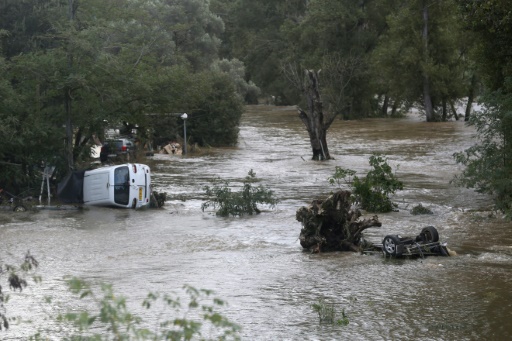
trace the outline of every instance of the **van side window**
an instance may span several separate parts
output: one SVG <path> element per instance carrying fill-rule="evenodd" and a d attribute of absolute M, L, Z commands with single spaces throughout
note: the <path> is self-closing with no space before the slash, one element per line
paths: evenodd
<path fill-rule="evenodd" d="M 129 194 L 130 189 L 129 184 L 129 169 L 126 165 L 115 169 L 114 174 L 114 202 L 118 204 L 124 205 L 128 205 L 129 201 Z"/>

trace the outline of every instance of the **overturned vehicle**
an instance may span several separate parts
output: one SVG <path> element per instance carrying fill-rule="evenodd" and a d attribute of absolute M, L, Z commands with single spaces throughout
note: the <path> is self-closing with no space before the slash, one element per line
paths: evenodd
<path fill-rule="evenodd" d="M 302 227 L 299 238 L 301 246 L 305 249 L 313 253 L 337 251 L 353 251 L 365 253 L 381 253 L 386 256 L 391 257 L 417 256 L 422 257 L 431 255 L 444 256 L 452 255 L 445 245 L 440 243 L 437 229 L 431 225 L 422 229 L 419 235 L 415 237 L 403 237 L 399 235 L 386 235 L 381 244 L 373 244 L 366 241 L 361 233 L 369 227 L 380 227 L 381 223 L 376 215 L 369 219 L 359 220 L 362 215 L 358 209 L 351 206 L 351 191 L 341 190 L 332 194 L 324 200 L 314 200 L 309 207 L 300 207 L 296 213 L 296 220 L 302 223 Z"/>
<path fill-rule="evenodd" d="M 419 257 L 423 258 L 426 256 L 449 256 L 454 254 L 454 252 L 448 249 L 445 243 L 441 243 L 439 240 L 439 235 L 437 229 L 433 226 L 427 226 L 422 229 L 419 235 L 415 237 L 403 237 L 399 235 L 389 235 L 385 236 L 381 244 L 373 244 L 367 247 L 362 250 L 363 253 L 372 253 L 376 251 L 380 251 L 384 253 L 384 255 L 391 257 Z"/>
<path fill-rule="evenodd" d="M 96 169 L 72 172 L 62 181 L 58 184 L 58 198 L 65 203 L 76 203 L 88 205 L 140 209 L 139 208 L 149 207 L 150 203 L 151 189 L 151 177 L 150 168 L 143 164 L 130 163 L 106 167 L 101 167 Z"/>

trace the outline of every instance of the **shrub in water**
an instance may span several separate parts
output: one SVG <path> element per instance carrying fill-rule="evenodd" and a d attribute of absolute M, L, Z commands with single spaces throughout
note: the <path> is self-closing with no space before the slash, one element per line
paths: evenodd
<path fill-rule="evenodd" d="M 330 184 L 341 186 L 341 180 L 345 180 L 346 183 L 350 185 L 354 199 L 362 208 L 370 212 L 389 212 L 396 209 L 396 205 L 390 200 L 389 195 L 394 193 L 398 190 L 403 189 L 403 184 L 396 177 L 391 168 L 387 163 L 387 159 L 379 155 L 375 154 L 369 158 L 369 162 L 373 169 L 369 171 L 365 177 L 360 178 L 355 175 L 355 171 L 338 167 L 337 166 L 334 174 L 329 180 Z"/>
<path fill-rule="evenodd" d="M 241 216 L 245 214 L 251 215 L 261 213 L 256 204 L 266 204 L 273 208 L 279 202 L 274 197 L 272 191 L 265 188 L 261 185 L 256 187 L 252 185 L 256 180 L 255 173 L 251 170 L 243 182 L 241 190 L 237 192 L 232 191 L 230 185 L 227 181 L 213 186 L 214 187 L 206 186 L 204 188 L 205 192 L 208 199 L 201 207 L 203 211 L 209 207 L 212 207 L 217 210 L 216 214 L 222 216 Z"/>
<path fill-rule="evenodd" d="M 433 214 L 433 212 L 428 208 L 427 207 L 423 207 L 422 204 L 418 204 L 418 205 L 413 207 L 410 212 L 411 214 L 416 215 Z"/>
<path fill-rule="evenodd" d="M 318 314 L 320 324 L 321 323 L 342 325 L 344 326 L 349 324 L 349 320 L 346 314 L 344 309 L 342 309 L 340 318 L 339 315 L 336 311 L 333 304 L 328 304 L 321 298 L 318 303 L 314 303 L 312 306 L 313 310 Z"/>

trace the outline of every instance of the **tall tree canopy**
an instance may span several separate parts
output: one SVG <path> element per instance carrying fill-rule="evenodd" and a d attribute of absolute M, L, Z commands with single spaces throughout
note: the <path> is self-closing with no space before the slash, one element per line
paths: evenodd
<path fill-rule="evenodd" d="M 154 125 L 159 125 L 158 115 L 189 111 L 191 126 L 188 135 L 195 141 L 212 145 L 231 145 L 236 143 L 238 122 L 242 112 L 241 100 L 245 94 L 237 94 L 233 74 L 217 67 L 220 36 L 224 29 L 223 20 L 209 10 L 209 3 L 201 0 L 114 0 L 110 1 L 92 0 L 0 1 L 0 46 L 1 60 L 0 101 L 1 139 L 7 142 L 0 146 L 0 161 L 10 167 L 2 167 L 0 174 L 2 185 L 25 181 L 37 173 L 37 166 L 43 162 L 55 164 L 62 170 L 79 167 L 82 160 L 86 160 L 90 150 L 88 143 L 93 135 L 102 135 L 107 125 L 118 125 L 125 122 L 142 127 L 140 138 Z M 195 130 L 195 112 L 201 113 L 202 119 L 210 118 L 210 130 Z M 223 103 L 219 103 L 216 84 L 223 84 Z M 219 107 L 231 109 L 228 114 Z M 179 122 L 170 126 L 178 129 Z M 176 130 L 168 135 L 177 135 Z"/>
<path fill-rule="evenodd" d="M 478 143 L 463 152 L 455 154 L 457 161 L 466 166 L 463 173 L 455 180 L 460 184 L 491 195 L 495 200 L 496 208 L 507 214 L 508 218 L 512 218 L 512 87 L 512 3 L 508 1 L 496 0 L 477 1 L 473 0 L 458 0 L 459 10 L 467 31 L 473 34 L 478 41 L 475 57 L 475 64 L 481 78 L 486 86 L 486 90 L 481 99 L 482 110 L 471 116 L 469 123 L 477 128 Z"/>

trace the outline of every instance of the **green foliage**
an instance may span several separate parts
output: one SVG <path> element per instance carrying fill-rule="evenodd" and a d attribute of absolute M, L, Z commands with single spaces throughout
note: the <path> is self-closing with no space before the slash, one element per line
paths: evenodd
<path fill-rule="evenodd" d="M 188 144 L 197 143 L 202 146 L 231 146 L 236 144 L 238 140 L 239 124 L 243 111 L 243 101 L 236 91 L 233 81 L 227 73 L 218 71 L 206 71 L 198 73 L 191 73 L 184 68 L 174 67 L 167 70 L 168 75 L 161 75 L 161 86 L 160 90 L 162 97 L 170 96 L 163 100 L 169 107 L 176 108 L 177 113 L 187 112 L 188 118 L 186 123 Z M 170 115 L 161 108 L 155 108 L 155 112 L 147 122 L 146 127 L 150 128 L 153 133 L 155 145 L 164 145 L 173 140 L 178 141 L 183 138 L 183 121 L 179 115 Z"/>
<path fill-rule="evenodd" d="M 326 300 L 320 299 L 318 303 L 314 303 L 312 306 L 313 310 L 318 314 L 319 320 L 320 323 L 331 324 L 336 324 L 341 326 L 345 326 L 349 324 L 349 319 L 345 312 L 345 309 L 342 309 L 340 317 L 339 314 L 336 310 L 333 304 L 329 304 L 324 301 Z"/>
<path fill-rule="evenodd" d="M 452 102 L 467 95 L 470 79 L 466 74 L 469 60 L 466 56 L 470 47 L 473 43 L 462 34 L 455 5 L 454 0 L 440 1 L 416 1 L 394 2 L 386 19 L 388 27 L 380 37 L 377 46 L 371 54 L 371 72 L 375 79 L 377 93 L 387 94 L 395 101 L 411 104 L 423 104 L 424 89 L 424 78 L 428 79 L 428 86 L 434 109 L 439 112 L 443 109 L 447 102 Z M 422 34 L 425 23 L 423 10 L 428 8 L 428 35 L 425 39 Z M 441 120 L 440 116 L 434 120 Z"/>
<path fill-rule="evenodd" d="M 226 30 L 223 41 L 224 49 L 223 57 L 236 58 L 244 62 L 246 66 L 246 77 L 262 89 L 263 94 L 267 96 L 272 95 L 276 98 L 276 104 L 295 104 L 299 98 L 297 90 L 291 87 L 281 72 L 281 66 L 283 61 L 289 53 L 287 49 L 291 42 L 282 32 L 281 27 L 288 20 L 296 22 L 301 20 L 307 4 L 301 0 L 286 1 L 252 0 L 231 1 L 227 0 L 216 0 L 217 8 L 223 7 L 222 17 L 226 22 Z"/>
<path fill-rule="evenodd" d="M 12 265 L 0 263 L 0 280 L 4 275 L 8 275 L 7 280 L 10 289 L 15 291 L 19 289 L 20 293 L 28 284 L 25 276 L 32 275 L 35 283 L 37 283 L 41 281 L 40 277 L 35 275 L 35 271 L 39 264 L 37 260 L 28 252 L 27 252 L 21 265 L 18 267 Z M 2 285 L 0 283 L 0 331 L 9 329 L 9 322 L 12 318 L 8 317 L 4 304 L 9 300 L 10 296 L 5 294 L 2 289 Z"/>
<path fill-rule="evenodd" d="M 257 104 L 257 100 L 261 92 L 259 88 L 251 81 L 245 81 L 245 66 L 240 60 L 236 59 L 229 60 L 225 59 L 221 59 L 214 62 L 211 67 L 213 71 L 226 74 L 232 81 L 235 85 L 236 93 L 243 99 L 248 103 L 253 104 Z"/>
<path fill-rule="evenodd" d="M 478 1 L 466 0 L 456 0 L 466 30 L 465 34 L 471 35 L 476 42 L 476 52 L 473 57 L 480 77 L 488 89 L 480 99 L 483 109 L 470 117 L 468 124 L 476 128 L 478 141 L 475 145 L 462 152 L 454 154 L 456 161 L 465 166 L 464 171 L 453 179 L 454 183 L 492 196 L 496 209 L 504 213 L 508 218 L 512 220 L 512 156 L 511 152 L 512 134 L 512 55 L 511 51 L 512 41 L 512 19 L 510 15 L 512 8 L 512 2 L 491 0 Z"/>
<path fill-rule="evenodd" d="M 350 184 L 352 179 L 356 173 L 356 171 L 336 166 L 335 168 L 335 172 L 332 177 L 328 178 L 329 183 L 334 186 L 335 185 L 337 185 L 340 189 L 342 186 L 342 179 L 346 184 Z"/>
<path fill-rule="evenodd" d="M 252 184 L 257 180 L 252 169 L 244 180 L 242 188 L 237 192 L 233 192 L 230 185 L 227 181 L 220 184 L 216 184 L 211 187 L 206 185 L 204 188 L 207 199 L 207 201 L 203 203 L 201 207 L 203 211 L 209 207 L 217 209 L 216 214 L 220 216 L 241 216 L 247 214 L 251 215 L 261 213 L 256 204 L 266 204 L 273 208 L 279 202 L 274 197 L 274 193 L 261 185 L 256 187 Z"/>
<path fill-rule="evenodd" d="M 313 0 L 308 3 L 304 16 L 298 22 L 287 21 L 282 30 L 286 33 L 289 47 L 285 61 L 300 64 L 302 69 L 322 69 L 322 99 L 326 112 L 333 114 L 340 114 L 346 119 L 358 118 L 368 116 L 371 112 L 375 93 L 372 88 L 368 62 L 369 51 L 373 49 L 378 32 L 378 28 L 372 22 L 372 10 L 374 3 L 365 4 L 348 0 Z"/>
<path fill-rule="evenodd" d="M 199 97 L 192 110 L 187 121 L 187 134 L 192 139 L 192 143 L 196 142 L 202 146 L 235 146 L 238 140 L 239 124 L 243 111 L 243 100 L 238 96 L 232 81 L 229 76 L 223 73 L 216 72 L 200 73 L 194 78 L 198 81 L 196 87 L 202 91 L 197 93 Z"/>
<path fill-rule="evenodd" d="M 410 212 L 413 215 L 420 215 L 429 214 L 433 214 L 433 212 L 428 208 L 421 205 L 423 204 L 418 204 L 418 205 L 413 207 Z"/>
<path fill-rule="evenodd" d="M 129 311 L 126 298 L 115 294 L 112 285 L 102 284 L 98 290 L 89 283 L 81 279 L 74 277 L 66 281 L 69 291 L 80 300 L 84 301 L 89 308 L 81 311 L 75 310 L 57 316 L 57 321 L 64 325 L 63 334 L 59 334 L 59 339 L 68 340 L 181 340 L 240 340 L 239 332 L 242 328 L 222 315 L 219 309 L 227 305 L 225 301 L 213 296 L 214 291 L 203 289 L 197 289 L 186 284 L 183 288 L 186 295 L 182 297 L 175 295 L 149 292 L 142 303 L 142 307 L 147 310 L 152 310 L 159 319 L 157 326 L 153 329 L 148 328 L 148 323 L 138 316 Z M 19 267 L 6 264 L 0 264 L 0 279 L 7 274 L 7 281 L 11 290 L 21 292 L 28 284 L 26 277 L 31 274 L 35 283 L 41 282 L 40 276 L 34 275 L 39 263 L 28 251 Z M 9 328 L 9 321 L 13 319 L 8 317 L 4 304 L 11 298 L 4 293 L 0 284 L 0 333 Z M 41 332 L 31 337 L 31 340 L 47 340 L 53 338 Z M 49 304 L 55 304 L 51 298 L 46 297 L 45 301 Z M 215 335 L 204 335 L 206 330 Z"/>
<path fill-rule="evenodd" d="M 73 278 L 67 281 L 69 290 L 81 300 L 86 300 L 92 308 L 88 310 L 68 312 L 59 316 L 57 320 L 66 325 L 70 324 L 75 328 L 65 328 L 71 332 L 64 339 L 71 340 L 190 340 L 196 339 L 205 340 L 239 340 L 240 327 L 223 316 L 218 310 L 227 304 L 223 300 L 213 297 L 213 291 L 195 288 L 187 285 L 183 287 L 188 299 L 183 299 L 179 296 L 150 292 L 142 302 L 142 308 L 149 310 L 157 310 L 154 314 L 159 317 L 158 326 L 153 329 L 149 329 L 142 319 L 129 311 L 126 299 L 122 296 L 115 295 L 112 285 L 101 284 L 101 296 L 97 296 L 93 287 L 88 283 L 78 278 Z M 206 328 L 215 332 L 216 336 L 208 336 L 203 334 Z M 40 333 L 32 338 L 35 340 L 46 340 L 44 335 Z M 187 317 L 191 315 L 197 316 L 196 320 Z"/>
<path fill-rule="evenodd" d="M 255 87 L 242 79 L 243 65 L 233 60 L 232 70 L 217 67 L 219 38 L 225 28 L 222 19 L 210 11 L 208 2 L 197 0 L 160 1 L 126 0 L 106 1 L 92 0 L 77 3 L 71 12 L 68 7 L 72 3 L 49 0 L 37 1 L 20 0 L 0 3 L 0 12 L 0 152 L 0 183 L 17 187 L 26 186 L 38 171 L 33 167 L 44 162 L 54 164 L 62 175 L 67 173 L 69 165 L 78 168 L 89 161 L 92 135 L 102 138 L 105 127 L 118 127 L 122 125 L 138 125 L 145 136 L 138 136 L 150 140 L 148 133 L 153 131 L 163 140 L 174 139 L 183 132 L 183 123 L 177 116 L 167 120 L 168 113 L 188 112 L 190 116 L 190 139 L 204 145 L 220 146 L 236 144 L 242 105 L 235 92 L 235 83 L 240 91 L 255 92 Z M 62 125 L 69 127 L 68 135 Z"/>
<path fill-rule="evenodd" d="M 351 185 L 352 193 L 356 202 L 364 209 L 370 212 L 389 212 L 396 209 L 396 205 L 390 200 L 389 195 L 393 194 L 397 191 L 403 189 L 403 184 L 396 177 L 391 168 L 387 163 L 387 159 L 379 155 L 375 154 L 369 157 L 369 163 L 372 168 L 364 178 L 357 177 L 355 171 L 348 169 L 337 167 L 332 177 L 328 179 L 331 185 L 336 185 L 340 186 L 342 180 Z"/>
<path fill-rule="evenodd" d="M 455 160 L 466 167 L 453 181 L 455 184 L 469 188 L 474 188 L 477 192 L 489 194 L 493 197 L 496 209 L 505 213 L 507 217 L 512 218 L 512 100 L 512 94 L 496 91 L 487 94 L 482 100 L 485 104 L 481 112 L 472 115 L 468 124 L 476 128 L 478 139 L 478 143 L 462 152 L 454 154 Z M 512 78 L 508 78 L 509 88 L 512 84 Z"/>
<path fill-rule="evenodd" d="M 481 77 L 490 90 L 497 91 L 495 90 L 504 89 L 506 79 L 512 75 L 512 17 L 510 14 L 512 10 L 512 2 L 508 1 L 494 0 L 484 0 L 480 1 L 470 0 L 456 0 L 461 18 L 459 21 L 464 24 L 466 31 L 463 33 L 472 37 L 476 43 L 478 52 L 473 56 L 476 62 Z"/>

